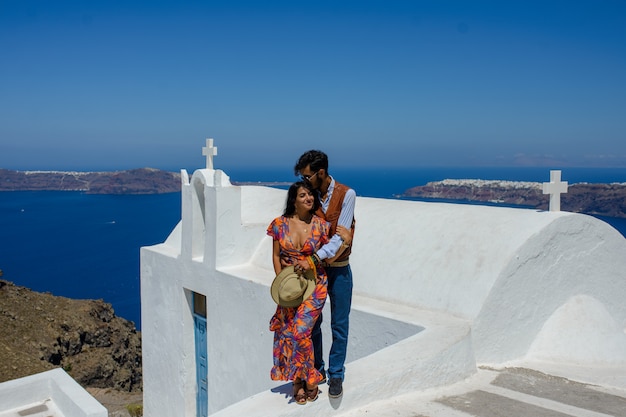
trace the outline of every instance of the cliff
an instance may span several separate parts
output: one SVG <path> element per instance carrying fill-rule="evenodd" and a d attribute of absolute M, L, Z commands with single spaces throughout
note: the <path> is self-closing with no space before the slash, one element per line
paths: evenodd
<path fill-rule="evenodd" d="M 132 170 L 108 172 L 72 172 L 50 171 L 16 171 L 4 169 L 0 169 L 0 191 L 81 191 L 91 194 L 149 194 L 179 192 L 181 188 L 180 179 L 180 174 L 151 168 L 141 168 Z"/>
<path fill-rule="evenodd" d="M 0 278 L 0 349 L 2 356 L 0 363 L 0 382 L 14 379 L 62 366 L 83 387 L 112 389 L 127 392 L 140 392 L 142 388 L 141 336 L 132 323 L 115 315 L 111 305 L 101 300 L 78 300 L 55 296 L 47 293 L 38 293 Z"/>
<path fill-rule="evenodd" d="M 401 196 L 429 199 L 470 201 L 523 206 L 544 210 L 549 208 L 549 195 L 542 194 L 542 183 L 532 182 L 492 181 L 480 180 L 448 180 L 430 182 L 423 186 L 414 187 L 405 191 Z M 570 185 L 566 194 L 561 194 L 561 210 L 566 211 L 613 217 L 626 218 L 626 183 L 598 184 L 580 183 Z"/>

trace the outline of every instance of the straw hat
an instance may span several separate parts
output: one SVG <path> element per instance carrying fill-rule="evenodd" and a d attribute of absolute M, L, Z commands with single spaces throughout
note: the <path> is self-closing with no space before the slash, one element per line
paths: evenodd
<path fill-rule="evenodd" d="M 271 296 L 276 303 L 284 307 L 297 307 L 313 293 L 316 283 L 316 278 L 314 273 L 311 269 L 306 271 L 301 275 L 296 273 L 293 266 L 287 266 L 276 276 L 271 286 Z"/>

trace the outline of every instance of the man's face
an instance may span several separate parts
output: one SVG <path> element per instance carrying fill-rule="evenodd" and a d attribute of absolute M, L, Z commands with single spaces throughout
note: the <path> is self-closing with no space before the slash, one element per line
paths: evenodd
<path fill-rule="evenodd" d="M 314 189 L 318 190 L 322 183 L 322 176 L 325 175 L 325 170 L 321 169 L 317 171 L 312 171 L 310 165 L 307 165 L 306 167 L 300 170 L 300 174 L 303 180 L 309 182 Z"/>

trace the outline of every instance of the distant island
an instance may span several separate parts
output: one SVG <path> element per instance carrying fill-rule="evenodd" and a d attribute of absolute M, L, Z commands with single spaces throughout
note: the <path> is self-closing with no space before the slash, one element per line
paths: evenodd
<path fill-rule="evenodd" d="M 151 168 L 141 168 L 129 170 L 108 172 L 75 172 L 53 171 L 19 171 L 0 169 L 0 191 L 79 191 L 91 194 L 155 194 L 175 192 L 179 192 L 181 188 L 180 174 Z"/>
<path fill-rule="evenodd" d="M 451 200 L 512 205 L 547 210 L 549 205 L 549 196 L 542 193 L 542 183 L 534 182 L 525 182 L 469 179 L 447 179 L 442 181 L 430 182 L 425 185 L 413 187 L 405 191 L 400 197 L 414 197 L 426 199 Z M 626 218 L 626 183 L 597 184 L 587 183 L 580 183 L 570 185 L 566 194 L 561 194 L 561 210 L 588 214 L 622 218 Z"/>
<path fill-rule="evenodd" d="M 106 172 L 54 171 L 19 171 L 0 168 L 0 192 L 5 191 L 78 191 L 90 194 L 156 194 L 176 192 L 181 192 L 181 174 L 152 168 L 144 168 L 128 170 Z M 283 186 L 289 186 L 290 182 L 233 182 L 234 185 Z"/>
<path fill-rule="evenodd" d="M 78 191 L 90 194 L 153 194 L 181 192 L 181 174 L 152 168 L 141 168 L 129 170 L 106 172 L 27 171 L 19 171 L 0 169 L 0 191 Z M 400 197 L 489 203 L 519 206 L 547 210 L 550 196 L 542 194 L 542 183 L 513 181 L 468 179 L 446 179 L 407 189 Z M 566 211 L 620 218 L 626 218 L 626 183 L 597 184 L 587 183 L 570 184 L 567 194 L 561 194 L 561 210 Z M 236 185 L 284 186 L 290 184 L 282 182 L 232 182 Z"/>

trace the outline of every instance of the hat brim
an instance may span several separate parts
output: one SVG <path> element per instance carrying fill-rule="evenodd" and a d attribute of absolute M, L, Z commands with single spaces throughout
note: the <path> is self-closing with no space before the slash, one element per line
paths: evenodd
<path fill-rule="evenodd" d="M 312 269 L 310 269 L 304 272 L 304 276 L 307 281 L 307 286 L 302 296 L 292 300 L 285 300 L 280 298 L 279 291 L 280 284 L 289 277 L 293 275 L 303 275 L 301 274 L 296 274 L 293 264 L 282 269 L 280 273 L 275 278 L 272 283 L 270 291 L 271 291 L 271 295 L 275 303 L 283 307 L 296 307 L 309 297 L 310 297 L 314 290 L 316 285 L 316 277 Z"/>

